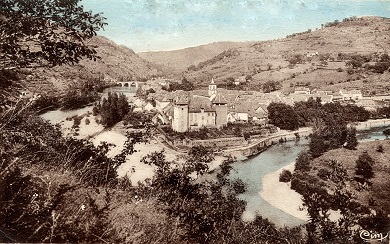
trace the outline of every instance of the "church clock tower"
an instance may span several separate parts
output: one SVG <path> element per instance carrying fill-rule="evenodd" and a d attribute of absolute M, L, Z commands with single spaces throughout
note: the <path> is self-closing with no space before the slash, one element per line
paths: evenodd
<path fill-rule="evenodd" d="M 208 95 L 211 96 L 217 93 L 217 86 L 214 82 L 213 77 L 212 80 L 210 84 L 209 85 Z"/>

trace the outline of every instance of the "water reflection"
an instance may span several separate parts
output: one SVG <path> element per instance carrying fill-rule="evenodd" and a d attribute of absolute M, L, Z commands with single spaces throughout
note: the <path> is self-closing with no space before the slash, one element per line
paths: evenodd
<path fill-rule="evenodd" d="M 239 178 L 247 184 L 247 191 L 239 197 L 247 201 L 247 206 L 243 218 L 247 220 L 252 220 L 257 213 L 270 220 L 280 226 L 286 225 L 287 226 L 294 226 L 305 223 L 303 221 L 290 215 L 271 205 L 261 197 L 259 193 L 262 189 L 262 177 L 283 167 L 293 162 L 299 153 L 308 147 L 308 140 L 302 138 L 299 142 L 292 141 L 272 146 L 267 150 L 256 156 L 243 161 L 240 161 L 234 164 L 234 172 L 232 172 L 232 178 Z"/>
<path fill-rule="evenodd" d="M 367 141 L 379 140 L 383 140 L 387 138 L 386 137 L 383 133 L 384 130 L 390 128 L 390 126 L 385 126 L 387 127 L 373 127 L 371 128 L 358 131 L 357 135 L 357 139 L 362 142 Z"/>

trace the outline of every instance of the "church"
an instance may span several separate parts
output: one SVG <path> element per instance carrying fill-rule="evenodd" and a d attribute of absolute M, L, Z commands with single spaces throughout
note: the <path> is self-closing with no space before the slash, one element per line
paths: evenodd
<path fill-rule="evenodd" d="M 214 127 L 218 128 L 227 124 L 227 115 L 228 111 L 226 98 L 221 94 L 217 94 L 217 86 L 212 78 L 212 80 L 208 90 L 208 96 L 195 95 L 190 93 L 183 94 L 177 97 L 174 102 L 172 126 L 173 130 L 179 132 L 185 132 L 191 130 L 197 130 L 204 126 L 207 127 Z"/>

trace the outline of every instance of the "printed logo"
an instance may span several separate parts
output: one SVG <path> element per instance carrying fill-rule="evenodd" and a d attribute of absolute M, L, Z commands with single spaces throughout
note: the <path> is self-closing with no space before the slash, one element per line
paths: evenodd
<path fill-rule="evenodd" d="M 360 238 L 368 242 L 373 241 L 379 241 L 381 242 L 386 239 L 389 235 L 389 233 L 384 234 L 382 233 L 376 233 L 372 231 L 362 230 L 360 233 Z"/>

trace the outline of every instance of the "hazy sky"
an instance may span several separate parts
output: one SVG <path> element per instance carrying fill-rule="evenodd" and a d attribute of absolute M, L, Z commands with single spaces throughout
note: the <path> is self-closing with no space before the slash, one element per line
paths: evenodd
<path fill-rule="evenodd" d="M 100 34 L 107 37 L 117 43 L 125 45 L 137 52 L 145 51 L 168 50 L 179 49 L 219 41 L 254 41 L 267 40 L 284 37 L 289 34 L 317 28 L 322 24 L 336 19 L 341 20 L 345 17 L 371 15 L 390 17 L 390 0 L 82 0 L 81 4 L 95 12 L 102 12 L 107 19 L 108 25 Z"/>

